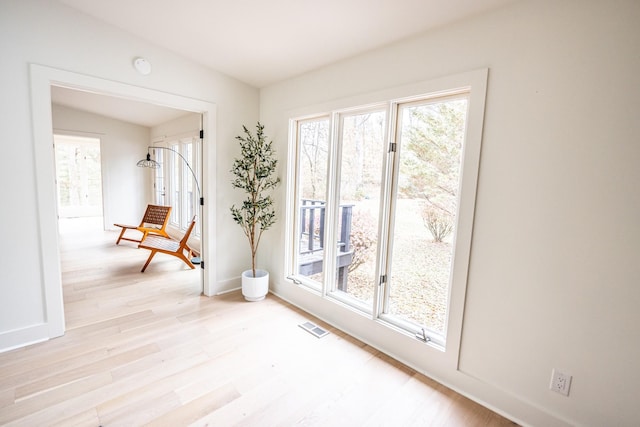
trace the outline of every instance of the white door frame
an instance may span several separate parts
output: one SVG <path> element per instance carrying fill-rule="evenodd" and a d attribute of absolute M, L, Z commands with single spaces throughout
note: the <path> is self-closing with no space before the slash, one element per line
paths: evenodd
<path fill-rule="evenodd" d="M 203 127 L 204 132 L 202 165 L 203 171 L 202 190 L 205 201 L 201 221 L 203 235 L 215 236 L 216 212 L 216 159 L 215 155 L 216 115 L 216 105 L 208 102 L 127 84 L 39 65 L 30 64 L 31 92 L 36 179 L 40 249 L 40 259 L 42 267 L 43 297 L 47 335 L 44 339 L 60 336 L 64 334 L 65 328 L 57 218 L 57 205 L 55 189 L 55 163 L 54 159 L 51 96 L 51 85 L 60 86 L 149 103 L 203 114 Z M 216 263 L 215 242 L 208 238 L 202 240 L 201 257 L 207 268 L 203 271 L 204 294 L 208 296 L 214 295 L 216 275 Z"/>

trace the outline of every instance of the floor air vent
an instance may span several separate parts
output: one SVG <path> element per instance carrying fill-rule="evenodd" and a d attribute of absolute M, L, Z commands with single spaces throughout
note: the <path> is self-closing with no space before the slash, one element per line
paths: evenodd
<path fill-rule="evenodd" d="M 329 334 L 330 333 L 326 330 L 318 326 L 311 322 L 308 321 L 304 323 L 299 325 L 301 328 L 307 331 L 318 338 L 320 338 L 324 336 Z"/>

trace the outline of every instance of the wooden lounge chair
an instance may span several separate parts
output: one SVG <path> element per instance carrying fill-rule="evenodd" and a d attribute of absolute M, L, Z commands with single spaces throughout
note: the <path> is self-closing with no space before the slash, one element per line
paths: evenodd
<path fill-rule="evenodd" d="M 165 230 L 167 225 L 172 207 L 168 206 L 152 205 L 148 205 L 146 211 L 140 224 L 136 226 L 137 225 L 114 224 L 115 226 L 123 228 L 116 242 L 117 246 L 121 240 L 126 240 L 139 243 L 143 241 L 147 236 L 149 234 L 154 234 L 166 237 L 169 237 Z M 136 230 L 142 233 L 142 237 L 140 239 L 136 239 L 123 236 L 127 230 Z"/>
<path fill-rule="evenodd" d="M 140 243 L 138 247 L 143 249 L 147 249 L 151 251 L 149 256 L 141 271 L 143 273 L 157 252 L 174 256 L 180 259 L 188 265 L 192 269 L 196 268 L 190 259 L 193 255 L 193 251 L 188 245 L 188 240 L 196 222 L 196 217 L 194 216 L 182 239 L 178 241 L 169 237 L 164 237 L 150 234 Z"/>

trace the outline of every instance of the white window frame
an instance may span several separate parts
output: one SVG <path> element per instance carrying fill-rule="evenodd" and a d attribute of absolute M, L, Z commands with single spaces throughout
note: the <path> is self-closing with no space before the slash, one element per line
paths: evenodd
<path fill-rule="evenodd" d="M 288 235 L 292 238 L 288 243 L 287 247 L 294 250 L 288 250 L 285 263 L 286 267 L 285 270 L 290 272 L 289 277 L 296 276 L 296 282 L 302 283 L 309 289 L 318 293 L 324 294 L 325 291 L 323 286 L 317 282 L 302 276 L 295 275 L 293 269 L 296 266 L 297 256 L 300 252 L 299 240 L 296 236 L 296 233 L 290 232 Z M 330 115 L 326 114 L 321 114 L 306 117 L 302 117 L 295 121 L 291 120 L 289 135 L 293 135 L 293 138 L 297 140 L 299 133 L 299 125 L 305 122 L 327 120 L 329 124 L 329 132 L 331 133 L 334 118 Z M 296 160 L 292 161 L 290 158 L 299 159 L 301 150 L 300 146 L 296 143 L 293 151 L 289 149 L 289 165 L 294 168 L 293 176 L 299 177 L 300 163 Z M 293 201 L 293 207 L 287 211 L 295 210 L 297 212 L 301 209 L 297 202 L 300 200 L 299 187 L 295 186 L 292 190 L 296 192 Z M 300 216 L 296 214 L 292 216 L 294 230 L 301 230 Z M 324 267 L 322 274 L 323 278 L 322 283 L 325 282 L 324 277 L 327 270 Z M 327 181 L 332 171 L 327 171 Z M 327 236 L 325 235 L 324 247 L 327 243 Z M 327 226 L 327 218 L 325 215 L 325 229 Z M 328 151 L 332 151 L 331 146 Z M 328 199 L 328 195 L 323 196 Z M 291 206 L 288 202 L 286 206 Z M 327 265 L 325 260 L 325 267 Z"/>
<path fill-rule="evenodd" d="M 297 209 L 298 194 L 297 186 L 298 168 L 297 125 L 299 121 L 330 116 L 332 133 L 329 144 L 331 152 L 329 156 L 327 205 L 334 197 L 337 173 L 336 168 L 335 137 L 338 126 L 337 114 L 363 109 L 375 104 L 386 103 L 391 107 L 400 103 L 427 98 L 437 98 L 464 92 L 468 93 L 468 106 L 464 145 L 460 173 L 460 190 L 453 260 L 445 336 L 426 342 L 431 346 L 443 351 L 459 351 L 470 255 L 481 145 L 488 74 L 487 68 L 434 80 L 405 86 L 334 102 L 329 106 L 325 105 L 317 114 L 293 114 L 289 125 L 288 175 L 286 231 L 287 239 L 284 271 L 287 282 L 296 285 L 305 284 L 305 277 L 293 275 L 297 268 L 294 264 L 298 247 L 296 232 L 299 228 Z M 381 315 L 381 299 L 377 285 L 374 297 L 374 306 L 366 310 L 373 321 L 387 325 L 393 330 L 406 335 L 415 336 L 413 329 L 396 321 L 390 322 L 387 316 Z M 321 290 L 306 286 L 301 287 L 317 294 L 320 298 L 333 299 L 327 288 L 327 280 L 323 280 Z M 386 231 L 390 217 L 385 210 L 380 219 L 379 232 L 381 237 Z M 395 112 L 389 116 L 387 125 L 390 141 L 395 133 Z M 333 270 L 333 254 L 326 254 L 325 259 L 324 276 Z M 326 229 L 333 230 L 336 212 L 327 212 Z M 392 172 L 390 162 L 385 158 L 384 173 L 387 179 Z M 343 307 L 363 313 L 361 309 L 340 299 Z M 385 271 L 384 256 L 378 256 L 378 271 Z M 334 231 L 327 231 L 324 238 L 334 239 Z M 385 247 L 379 246 L 378 252 L 385 251 Z M 333 247 L 328 241 L 325 248 Z M 311 106 L 305 110 L 314 111 Z M 388 193 L 381 197 L 389 197 Z"/>
<path fill-rule="evenodd" d="M 330 161 L 334 163 L 328 167 L 334 174 L 330 176 L 328 185 L 330 189 L 327 204 L 332 208 L 328 214 L 328 222 L 332 227 L 326 229 L 331 231 L 339 222 L 339 204 L 338 195 L 339 179 L 341 175 L 342 159 L 342 144 L 344 117 L 389 110 L 389 103 L 384 102 L 338 110 L 333 113 L 334 132 L 330 136 L 330 144 L 333 156 L 329 155 Z M 355 298 L 336 289 L 336 283 L 330 283 L 325 279 L 323 283 L 324 293 L 327 297 L 371 316 L 376 316 L 374 308 Z M 382 224 L 383 218 L 380 218 L 377 229 L 379 239 L 376 254 L 376 269 L 373 277 L 379 277 L 382 266 L 380 253 L 384 243 L 381 238 L 384 229 Z M 336 268 L 336 251 L 328 250 L 325 259 L 327 270 L 334 272 Z M 327 247 L 332 248 L 337 247 L 337 234 L 332 232 L 325 233 L 330 239 L 327 243 Z M 387 156 L 384 157 L 382 168 L 381 194 L 384 194 L 384 180 L 386 176 Z M 387 123 L 385 123 L 385 133 L 388 139 L 390 118 L 387 114 Z M 378 299 L 377 286 L 374 292 L 374 300 Z M 381 212 L 384 216 L 385 211 Z"/>

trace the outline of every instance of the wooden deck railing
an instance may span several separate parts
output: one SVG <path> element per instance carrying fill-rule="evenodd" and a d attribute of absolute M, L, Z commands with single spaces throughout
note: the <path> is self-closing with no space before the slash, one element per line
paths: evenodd
<path fill-rule="evenodd" d="M 305 275 L 312 275 L 323 271 L 323 256 L 325 236 L 325 219 L 326 203 L 320 200 L 302 199 L 302 204 L 300 208 L 300 249 L 301 261 L 299 267 L 299 273 Z M 339 206 L 339 236 L 338 243 L 339 253 L 337 258 L 338 278 L 338 289 L 345 291 L 347 286 L 347 268 L 351 261 L 353 252 L 350 244 L 353 204 L 344 204 Z"/>

